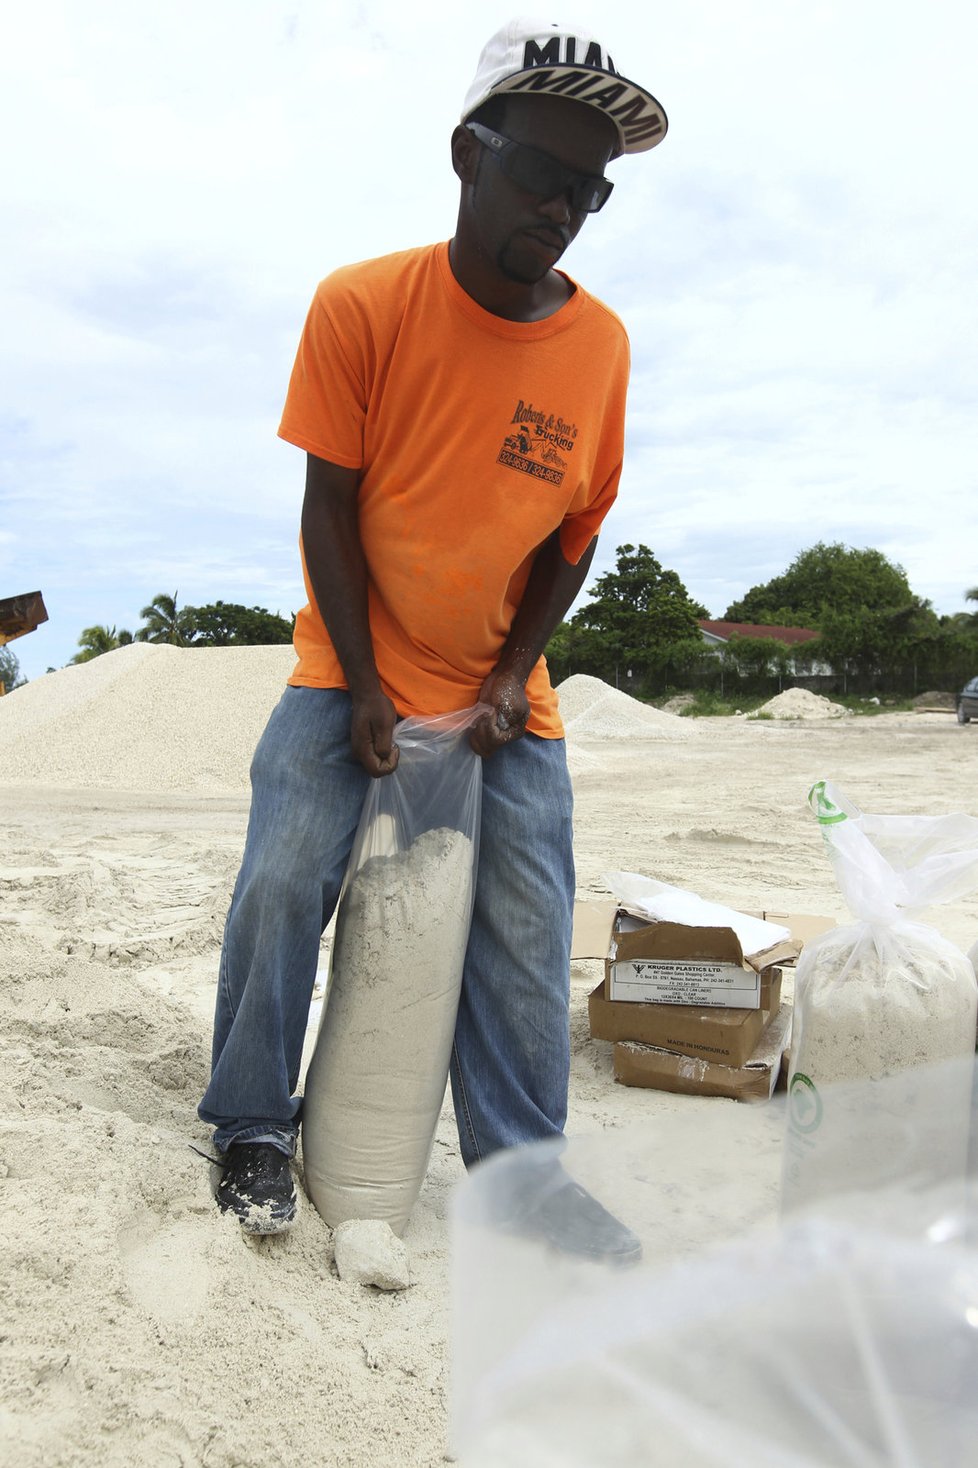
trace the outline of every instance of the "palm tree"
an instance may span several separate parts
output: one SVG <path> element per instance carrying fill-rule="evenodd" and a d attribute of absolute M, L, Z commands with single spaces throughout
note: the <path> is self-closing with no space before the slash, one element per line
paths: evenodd
<path fill-rule="evenodd" d="M 78 640 L 80 650 L 71 660 L 72 665 L 83 663 L 121 646 L 131 644 L 134 640 L 130 631 L 121 628 L 117 633 L 116 628 L 98 624 L 84 629 Z"/>
<path fill-rule="evenodd" d="M 149 605 L 142 609 L 140 615 L 146 624 L 137 630 L 136 637 L 138 641 L 186 646 L 190 640 L 188 634 L 190 630 L 186 612 L 178 610 L 177 592 L 171 596 L 163 592 L 155 596 Z"/>
<path fill-rule="evenodd" d="M 978 585 L 964 592 L 965 600 L 974 603 L 978 603 Z M 970 614 L 969 620 L 969 624 L 978 626 L 978 609 L 974 613 Z"/>

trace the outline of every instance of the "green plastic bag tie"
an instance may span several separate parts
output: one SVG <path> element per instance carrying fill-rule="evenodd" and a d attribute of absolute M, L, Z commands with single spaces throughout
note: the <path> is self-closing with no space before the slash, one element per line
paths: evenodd
<path fill-rule="evenodd" d="M 809 801 L 820 824 L 824 826 L 838 825 L 848 819 L 846 812 L 840 809 L 829 797 L 826 792 L 826 781 L 815 782 L 809 793 Z"/>

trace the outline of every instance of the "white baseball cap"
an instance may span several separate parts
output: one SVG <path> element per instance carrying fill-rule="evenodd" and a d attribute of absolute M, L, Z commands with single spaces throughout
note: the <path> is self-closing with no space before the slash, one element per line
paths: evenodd
<path fill-rule="evenodd" d="M 657 145 L 665 135 L 669 123 L 662 105 L 646 90 L 619 74 L 602 42 L 589 32 L 551 22 L 514 18 L 487 42 L 464 102 L 461 119 L 464 123 L 492 94 L 507 93 L 565 97 L 600 109 L 616 126 L 619 136 L 617 154 L 643 152 Z"/>

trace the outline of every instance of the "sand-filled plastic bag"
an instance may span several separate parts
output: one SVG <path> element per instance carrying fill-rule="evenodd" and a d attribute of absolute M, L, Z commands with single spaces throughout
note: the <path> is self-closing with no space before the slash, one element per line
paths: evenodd
<path fill-rule="evenodd" d="M 474 895 L 481 810 L 481 760 L 470 747 L 467 733 L 484 706 L 429 719 L 407 718 L 394 731 L 401 757 L 394 773 L 371 783 L 339 901 L 326 1001 L 306 1079 L 302 1117 L 304 1175 L 308 1194 L 330 1227 L 350 1219 L 382 1220 L 400 1234 L 421 1189 L 445 1090 Z"/>
<path fill-rule="evenodd" d="M 954 900 L 978 886 L 978 820 L 968 816 L 865 816 L 829 782 L 818 783 L 809 798 L 819 820 L 841 892 L 857 922 L 828 932 L 806 946 L 797 965 L 784 1177 L 784 1204 L 790 1208 L 850 1187 L 854 1170 L 881 1167 L 885 1150 L 902 1144 L 907 1121 L 888 1107 L 886 1087 L 876 1095 L 861 1085 L 908 1072 L 916 1076 L 919 1093 L 910 1103 L 936 1122 L 931 1132 L 915 1132 L 917 1148 L 904 1151 L 905 1171 L 930 1180 L 954 1177 L 967 1151 L 970 1096 L 942 1063 L 974 1054 L 978 989 L 973 968 L 964 954 L 932 929 L 914 920 L 924 909 Z M 847 1142 L 857 1121 L 865 1153 L 856 1158 Z M 876 1132 L 854 1110 L 877 1107 Z M 950 1086 L 946 1095 L 933 1093 L 934 1086 Z"/>
<path fill-rule="evenodd" d="M 601 1295 L 572 1295 L 532 1324 L 521 1341 L 462 1401 L 455 1423 L 455 1449 L 464 1468 L 631 1468 L 644 1464 L 669 1468 L 923 1468 L 975 1462 L 978 1422 L 974 1383 L 978 1369 L 978 1254 L 956 1242 L 942 1245 L 812 1218 L 776 1237 L 757 1237 L 657 1274 L 605 1280 Z"/>
<path fill-rule="evenodd" d="M 767 1150 L 769 1112 L 735 1113 L 736 1128 L 726 1127 L 723 1109 L 698 1115 L 571 1140 L 560 1159 L 637 1230 L 646 1246 L 643 1263 L 626 1270 L 574 1261 L 532 1241 L 515 1238 L 498 1225 L 499 1203 L 534 1163 L 544 1170 L 553 1156 L 540 1146 L 499 1154 L 469 1173 L 453 1199 L 452 1448 L 463 1468 L 894 1468 L 975 1463 L 978 1440 L 978 1257 L 974 1184 L 909 1193 L 895 1165 L 885 1185 L 830 1216 L 793 1217 L 779 1226 L 751 1227 L 761 1197 L 722 1160 Z M 971 1060 L 950 1063 L 967 1089 L 974 1068 Z M 666 1171 L 666 1156 L 683 1160 Z"/>

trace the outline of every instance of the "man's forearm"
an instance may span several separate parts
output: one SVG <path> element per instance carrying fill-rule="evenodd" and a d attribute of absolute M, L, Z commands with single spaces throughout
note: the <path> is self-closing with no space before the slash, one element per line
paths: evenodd
<path fill-rule="evenodd" d="M 352 695 L 370 693 L 380 688 L 369 626 L 368 607 L 368 573 L 360 539 L 355 475 L 341 491 L 333 484 L 326 493 L 315 481 L 316 468 L 309 475 L 301 522 L 305 562 L 317 606 L 346 677 Z"/>
<path fill-rule="evenodd" d="M 559 532 L 555 532 L 541 546 L 536 556 L 521 603 L 496 665 L 496 673 L 509 673 L 525 683 L 554 632 L 580 591 L 590 568 L 597 542 L 595 536 L 577 564 L 566 561 L 560 547 Z"/>
<path fill-rule="evenodd" d="M 302 533 L 305 562 L 313 595 L 342 668 L 352 700 L 351 723 L 351 749 L 371 777 L 387 775 L 397 767 L 398 753 L 393 734 L 397 714 L 393 704 L 383 691 L 378 675 L 369 624 L 368 572 L 359 532 L 358 473 L 309 456 L 302 516 Z"/>

